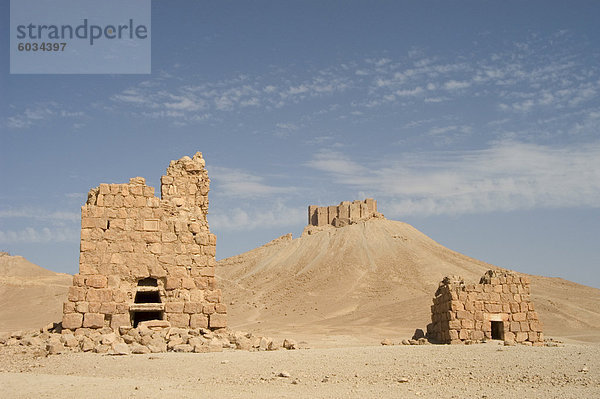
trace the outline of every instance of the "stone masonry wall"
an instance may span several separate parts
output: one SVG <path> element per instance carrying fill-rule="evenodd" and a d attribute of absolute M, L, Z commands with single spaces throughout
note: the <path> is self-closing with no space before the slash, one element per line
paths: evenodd
<path fill-rule="evenodd" d="M 465 284 L 461 278 L 453 276 L 444 278 L 436 292 L 432 308 L 432 323 L 427 326 L 427 336 L 432 341 L 442 343 L 452 344 L 496 338 L 510 342 L 525 343 L 536 345 L 543 345 L 542 325 L 530 297 L 530 283 L 527 277 L 508 272 L 489 270 L 481 279 L 479 284 Z M 496 322 L 498 336 L 493 337 L 492 328 L 492 322 Z"/>
<path fill-rule="evenodd" d="M 226 306 L 221 303 L 221 294 L 215 279 L 215 258 L 216 236 L 210 233 L 207 221 L 209 180 L 201 153 L 196 153 L 192 159 L 186 156 L 170 163 L 166 174 L 161 179 L 161 199 L 154 196 L 154 187 L 148 187 L 142 177 L 131 178 L 129 184 L 103 184 L 90 190 L 86 204 L 82 208 L 82 214 L 79 273 L 74 276 L 63 311 L 62 328 L 74 330 L 81 328 L 96 329 L 106 327 L 132 326 L 135 316 L 146 312 L 168 321 L 175 327 L 208 328 L 214 329 L 226 327 Z M 149 294 L 154 296 L 154 300 L 144 300 Z"/>
<path fill-rule="evenodd" d="M 322 207 L 311 205 L 308 208 L 308 225 L 317 227 L 329 225 L 333 225 L 337 227 L 354 223 L 360 220 L 365 220 L 375 216 L 377 213 L 377 203 L 375 199 L 368 198 L 363 201 L 356 200 L 352 202 L 348 201 L 344 201 L 336 206 L 328 206 Z"/>

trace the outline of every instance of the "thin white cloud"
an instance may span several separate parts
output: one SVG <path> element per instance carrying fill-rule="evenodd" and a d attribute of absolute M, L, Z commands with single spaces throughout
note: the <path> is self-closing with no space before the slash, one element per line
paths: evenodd
<path fill-rule="evenodd" d="M 46 210 L 38 208 L 26 208 L 13 208 L 0 210 L 0 218 L 26 218 L 40 220 L 52 220 L 74 222 L 80 220 L 80 215 L 79 213 L 63 211 L 54 211 L 50 212 Z"/>
<path fill-rule="evenodd" d="M 271 196 L 275 194 L 281 194 L 293 192 L 296 188 L 289 186 L 277 186 L 266 184 L 264 177 L 254 175 L 243 170 L 237 169 L 213 166 L 209 168 L 209 171 L 213 185 L 212 192 L 216 195 L 228 197 L 243 198 L 254 198 Z"/>
<path fill-rule="evenodd" d="M 240 207 L 236 207 L 231 209 L 221 209 L 217 208 L 211 211 L 208 217 L 210 226 L 212 230 L 233 231 L 255 230 L 275 227 L 292 226 L 296 226 L 305 222 L 306 216 L 306 208 L 289 207 L 279 202 L 277 203 L 250 209 Z"/>
<path fill-rule="evenodd" d="M 471 86 L 471 83 L 467 81 L 463 81 L 451 80 L 449 81 L 444 83 L 444 88 L 447 90 L 454 90 L 463 89 L 467 88 Z"/>
<path fill-rule="evenodd" d="M 28 227 L 21 230 L 16 230 L 10 231 L 0 230 L 0 243 L 6 244 L 27 243 L 42 243 L 65 242 L 75 242 L 79 241 L 80 235 L 79 229 L 71 228 L 47 228 L 49 227 L 37 228 Z"/>
<path fill-rule="evenodd" d="M 318 154 L 308 165 L 331 176 L 332 181 L 352 188 L 375 193 L 387 207 L 387 212 L 394 216 L 409 215 L 453 214 L 476 213 L 538 208 L 584 207 L 600 207 L 600 141 L 584 147 L 554 147 L 516 142 L 503 142 L 483 150 L 456 152 L 435 152 L 406 155 L 398 159 L 388 160 L 383 165 L 373 161 L 365 167 L 339 153 L 335 153 L 335 162 L 327 163 Z"/>
<path fill-rule="evenodd" d="M 23 129 L 43 124 L 50 120 L 57 118 L 81 118 L 86 114 L 81 111 L 73 111 L 62 109 L 62 106 L 55 102 L 51 101 L 49 102 L 35 104 L 26 108 L 22 111 L 13 115 L 6 117 L 5 125 L 9 128 L 16 129 Z"/>

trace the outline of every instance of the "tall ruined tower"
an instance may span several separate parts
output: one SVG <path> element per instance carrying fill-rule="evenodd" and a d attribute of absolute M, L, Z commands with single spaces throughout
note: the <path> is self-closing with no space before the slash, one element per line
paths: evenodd
<path fill-rule="evenodd" d="M 207 328 L 216 329 L 226 327 L 226 306 L 221 303 L 221 292 L 217 287 L 214 270 L 215 262 L 216 235 L 210 233 L 207 220 L 209 180 L 202 155 L 199 151 L 192 159 L 186 156 L 170 163 L 166 174 L 161 179 L 161 198 L 154 197 L 154 187 L 146 186 L 144 177 L 133 177 L 128 184 L 102 184 L 88 193 L 88 200 L 82 208 L 82 216 L 79 273 L 75 275 L 63 311 L 63 328 L 70 329 L 136 326 L 138 322 L 148 320 L 168 320 L 174 327 Z"/>

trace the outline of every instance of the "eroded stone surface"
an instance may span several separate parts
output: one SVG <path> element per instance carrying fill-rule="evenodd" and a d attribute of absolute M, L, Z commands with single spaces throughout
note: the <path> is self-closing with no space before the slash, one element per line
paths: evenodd
<path fill-rule="evenodd" d="M 514 342 L 538 346 L 544 345 L 542 325 L 530 296 L 530 282 L 528 277 L 505 271 L 489 270 L 480 280 L 479 284 L 467 284 L 458 276 L 444 277 L 436 292 L 432 307 L 432 323 L 427 326 L 427 337 L 434 342 L 453 344 L 477 342 L 489 339 L 499 339 L 509 343 Z"/>
<path fill-rule="evenodd" d="M 63 328 L 75 331 L 84 328 L 99 329 L 106 327 L 117 329 L 122 326 L 131 327 L 140 319 L 158 319 L 168 321 L 173 327 L 196 328 L 226 328 L 226 305 L 221 303 L 221 292 L 217 287 L 214 270 L 216 238 L 210 231 L 207 221 L 209 182 L 202 153 L 197 152 L 192 159 L 186 156 L 176 161 L 171 161 L 166 174 L 161 179 L 161 198 L 154 196 L 154 188 L 146 185 L 143 177 L 132 178 L 128 184 L 103 184 L 90 190 L 86 204 L 82 208 L 80 258 L 79 273 L 75 275 L 63 311 Z"/>

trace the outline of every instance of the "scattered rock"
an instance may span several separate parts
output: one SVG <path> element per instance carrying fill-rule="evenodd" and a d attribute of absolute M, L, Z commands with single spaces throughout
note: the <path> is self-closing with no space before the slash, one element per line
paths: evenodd
<path fill-rule="evenodd" d="M 146 354 L 150 353 L 150 349 L 147 347 L 137 343 L 133 343 L 131 347 L 131 353 L 136 354 Z"/>
<path fill-rule="evenodd" d="M 50 354 L 59 354 L 63 352 L 64 351 L 64 347 L 62 343 L 54 341 L 55 342 L 50 342 L 46 344 L 46 351 Z"/>
<path fill-rule="evenodd" d="M 112 347 L 114 355 L 127 355 L 131 353 L 131 351 L 129 347 L 126 343 L 114 343 Z"/>
<path fill-rule="evenodd" d="M 381 341 L 381 345 L 386 346 L 394 345 L 393 341 L 391 339 L 387 338 Z"/>
<path fill-rule="evenodd" d="M 289 350 L 293 350 L 297 349 L 297 344 L 295 340 L 291 339 L 285 339 L 283 342 L 283 346 L 284 348 Z"/>
<path fill-rule="evenodd" d="M 409 382 L 409 379 L 406 377 L 401 377 L 397 379 L 397 382 L 401 383 L 405 383 Z"/>
<path fill-rule="evenodd" d="M 291 377 L 290 373 L 287 372 L 287 371 L 283 371 L 276 375 L 279 377 L 285 378 L 289 378 Z"/>

